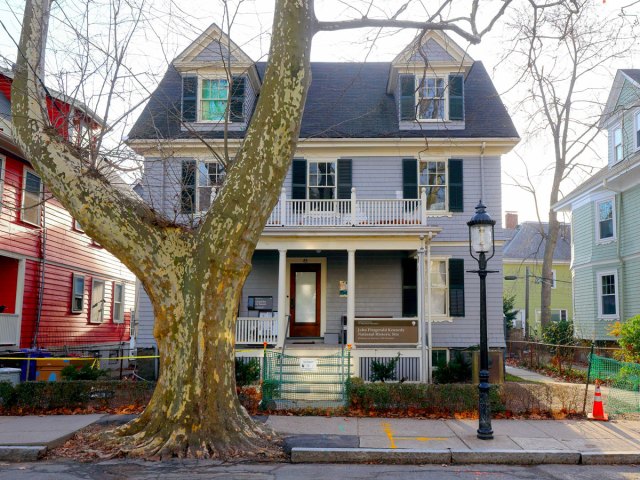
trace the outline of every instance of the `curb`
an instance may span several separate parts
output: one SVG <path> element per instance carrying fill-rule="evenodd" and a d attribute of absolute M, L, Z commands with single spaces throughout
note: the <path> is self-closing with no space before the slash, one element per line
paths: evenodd
<path fill-rule="evenodd" d="M 464 451 L 458 450 L 433 450 L 429 451 L 408 449 L 376 449 L 354 448 L 324 448 L 292 447 L 291 452 L 291 463 L 355 463 L 398 464 L 414 465 L 419 464 L 491 464 L 514 465 L 566 464 L 577 465 L 581 464 L 588 465 L 640 464 L 640 452 L 608 452 L 548 451 L 499 450 Z"/>
<path fill-rule="evenodd" d="M 36 461 L 46 453 L 47 447 L 43 445 L 39 445 L 37 446 L 0 446 L 0 461 L 15 462 L 29 462 Z"/>

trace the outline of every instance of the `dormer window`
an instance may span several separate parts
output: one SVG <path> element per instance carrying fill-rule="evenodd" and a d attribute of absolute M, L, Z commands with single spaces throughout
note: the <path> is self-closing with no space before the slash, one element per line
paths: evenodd
<path fill-rule="evenodd" d="M 417 115 L 419 120 L 441 120 L 445 118 L 445 106 L 446 96 L 445 89 L 446 83 L 444 78 L 427 77 L 422 79 L 421 85 L 418 91 L 418 102 Z"/>
<path fill-rule="evenodd" d="M 182 120 L 187 123 L 201 122 L 206 123 L 220 123 L 225 121 L 227 114 L 229 123 L 245 123 L 245 98 L 246 76 L 233 76 L 231 85 L 226 77 L 205 77 L 185 75 L 182 80 Z"/>
<path fill-rule="evenodd" d="M 622 133 L 622 129 L 620 124 L 613 129 L 613 163 L 617 163 L 623 159 L 623 146 Z"/>
<path fill-rule="evenodd" d="M 414 74 L 400 74 L 399 81 L 399 106 L 401 122 L 418 122 L 441 121 L 448 122 L 464 120 L 464 75 L 455 73 L 441 76 L 426 76 L 418 79 Z"/>

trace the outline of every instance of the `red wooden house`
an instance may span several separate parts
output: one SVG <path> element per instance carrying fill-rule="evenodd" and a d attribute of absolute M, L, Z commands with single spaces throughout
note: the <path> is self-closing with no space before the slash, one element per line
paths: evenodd
<path fill-rule="evenodd" d="M 83 352 L 94 350 L 115 350 L 129 343 L 131 314 L 135 307 L 135 277 L 120 261 L 89 238 L 66 210 L 47 191 L 41 180 L 11 137 L 11 73 L 0 71 L 0 351 L 21 348 L 39 348 Z M 82 109 L 72 105 L 61 97 L 48 100 L 50 120 L 62 135 L 71 141 L 82 141 L 97 125 Z"/>

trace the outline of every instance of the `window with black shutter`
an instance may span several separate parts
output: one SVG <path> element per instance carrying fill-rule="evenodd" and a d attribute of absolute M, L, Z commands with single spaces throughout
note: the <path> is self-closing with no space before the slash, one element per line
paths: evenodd
<path fill-rule="evenodd" d="M 196 104 L 197 100 L 198 78 L 195 76 L 187 76 L 182 78 L 182 121 L 187 122 L 195 122 L 197 118 L 197 111 Z"/>
<path fill-rule="evenodd" d="M 230 104 L 230 122 L 245 122 L 244 110 L 246 83 L 246 76 L 233 76 L 232 82 Z"/>
<path fill-rule="evenodd" d="M 459 159 L 449 159 L 448 163 L 449 203 L 449 212 L 464 212 L 463 184 L 463 160 Z"/>
<path fill-rule="evenodd" d="M 185 160 L 182 162 L 181 183 L 181 213 L 186 214 L 194 213 L 195 211 L 196 177 L 196 160 Z"/>
<path fill-rule="evenodd" d="M 400 75 L 399 79 L 400 81 L 400 99 L 399 103 L 400 117 L 400 121 L 414 121 L 416 118 L 416 105 L 415 94 L 416 90 L 415 83 L 415 75 Z"/>
<path fill-rule="evenodd" d="M 448 76 L 448 86 L 449 90 L 448 94 L 449 98 L 449 120 L 457 120 L 459 121 L 464 120 L 464 78 L 462 74 L 453 74 Z"/>
<path fill-rule="evenodd" d="M 417 317 L 417 312 L 418 299 L 417 294 L 417 262 L 415 258 L 404 258 L 402 261 L 402 317 Z"/>
<path fill-rule="evenodd" d="M 294 159 L 292 162 L 292 174 L 291 178 L 292 184 L 292 199 L 306 199 L 307 191 L 307 161 L 304 159 Z"/>
<path fill-rule="evenodd" d="M 417 159 L 403 159 L 402 163 L 403 173 L 403 199 L 418 199 L 418 176 Z"/>
<path fill-rule="evenodd" d="M 451 258 L 449 261 L 449 313 L 451 317 L 465 317 L 465 312 L 464 278 L 465 273 L 464 268 L 464 259 L 459 259 Z"/>

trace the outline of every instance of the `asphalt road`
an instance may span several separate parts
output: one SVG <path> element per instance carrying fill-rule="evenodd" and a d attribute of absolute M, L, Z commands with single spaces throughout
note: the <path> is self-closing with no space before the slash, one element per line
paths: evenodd
<path fill-rule="evenodd" d="M 533 479 L 537 480 L 556 479 L 587 480 L 640 480 L 640 468 L 636 466 L 574 466 L 550 465 L 527 467 L 481 465 L 459 466 L 445 466 L 429 465 L 421 466 L 367 465 L 255 464 L 221 465 L 215 462 L 202 461 L 139 462 L 127 460 L 114 460 L 97 463 L 48 462 L 26 463 L 0 463 L 0 480 L 80 480 L 95 479 L 106 480 L 125 479 L 148 480 L 154 479 L 171 480 L 202 480 L 209 479 L 256 480 L 343 480 L 347 479 L 392 480 L 435 479 L 439 480 L 516 479 Z"/>

